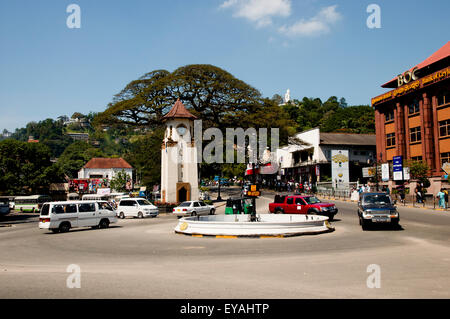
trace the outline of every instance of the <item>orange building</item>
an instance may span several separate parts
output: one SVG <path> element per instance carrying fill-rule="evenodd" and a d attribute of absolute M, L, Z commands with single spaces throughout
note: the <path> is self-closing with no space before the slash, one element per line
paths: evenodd
<path fill-rule="evenodd" d="M 439 182 L 440 187 L 441 176 L 445 174 L 441 168 L 444 162 L 450 162 L 450 41 L 424 61 L 381 86 L 385 88 L 392 88 L 388 92 L 373 98 L 371 102 L 375 110 L 377 157 L 379 161 L 392 163 L 393 156 L 403 156 L 403 160 L 421 160 L 427 163 L 431 168 L 432 182 Z"/>

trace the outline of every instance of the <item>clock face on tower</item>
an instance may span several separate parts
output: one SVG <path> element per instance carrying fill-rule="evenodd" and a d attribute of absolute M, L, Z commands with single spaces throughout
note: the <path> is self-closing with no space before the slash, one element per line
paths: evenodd
<path fill-rule="evenodd" d="M 187 130 L 185 126 L 181 125 L 177 127 L 177 131 L 180 136 L 182 136 L 186 133 L 186 129 Z"/>

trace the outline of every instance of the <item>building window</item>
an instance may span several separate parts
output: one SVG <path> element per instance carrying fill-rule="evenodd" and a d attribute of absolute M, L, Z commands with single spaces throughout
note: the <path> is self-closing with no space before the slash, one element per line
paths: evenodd
<path fill-rule="evenodd" d="M 386 113 L 385 114 L 385 121 L 388 122 L 394 120 L 394 111 L 393 110 Z"/>
<path fill-rule="evenodd" d="M 438 95 L 437 96 L 437 105 L 439 106 L 450 103 L 450 92 L 445 92 Z"/>
<path fill-rule="evenodd" d="M 450 119 L 442 121 L 439 122 L 439 136 L 441 137 L 445 137 L 450 135 Z"/>
<path fill-rule="evenodd" d="M 388 133 L 390 134 L 386 134 L 386 146 L 388 147 L 395 146 L 395 133 Z"/>
<path fill-rule="evenodd" d="M 416 98 L 410 105 L 409 103 L 408 109 L 409 115 L 411 115 L 416 114 L 420 112 L 419 106 L 419 102 Z"/>
<path fill-rule="evenodd" d="M 419 126 L 420 127 L 415 127 L 410 129 L 410 142 L 412 143 L 421 141 L 421 127 Z"/>
<path fill-rule="evenodd" d="M 411 157 L 411 160 L 414 161 L 422 161 L 423 160 L 422 156 L 417 156 L 415 157 Z"/>
<path fill-rule="evenodd" d="M 442 167 L 444 163 L 449 162 L 450 162 L 450 152 L 445 152 L 447 153 L 441 153 L 441 165 Z"/>

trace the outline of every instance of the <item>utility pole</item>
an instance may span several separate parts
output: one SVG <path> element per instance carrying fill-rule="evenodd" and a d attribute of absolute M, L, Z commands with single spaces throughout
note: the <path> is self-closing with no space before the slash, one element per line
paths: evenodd
<path fill-rule="evenodd" d="M 256 220 L 256 198 L 254 197 L 252 197 L 252 211 L 250 216 L 250 220 L 251 222 L 255 222 Z M 253 161 L 252 166 L 252 173 L 253 185 L 256 185 L 257 180 L 256 175 L 255 163 Z"/>
<path fill-rule="evenodd" d="M 222 200 L 220 190 L 221 192 L 221 186 L 222 170 L 220 166 L 219 167 L 220 171 L 218 183 L 218 193 L 217 200 L 219 200 L 217 201 Z"/>

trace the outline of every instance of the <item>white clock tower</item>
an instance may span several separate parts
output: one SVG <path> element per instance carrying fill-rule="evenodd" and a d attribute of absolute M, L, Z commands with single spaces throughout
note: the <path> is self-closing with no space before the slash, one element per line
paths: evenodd
<path fill-rule="evenodd" d="M 189 112 L 179 99 L 177 100 L 170 111 L 163 117 L 166 127 L 164 138 L 161 150 L 161 201 L 164 203 L 177 203 L 189 200 L 198 200 L 199 195 L 198 184 L 197 151 L 194 142 L 194 121 L 197 117 Z"/>

